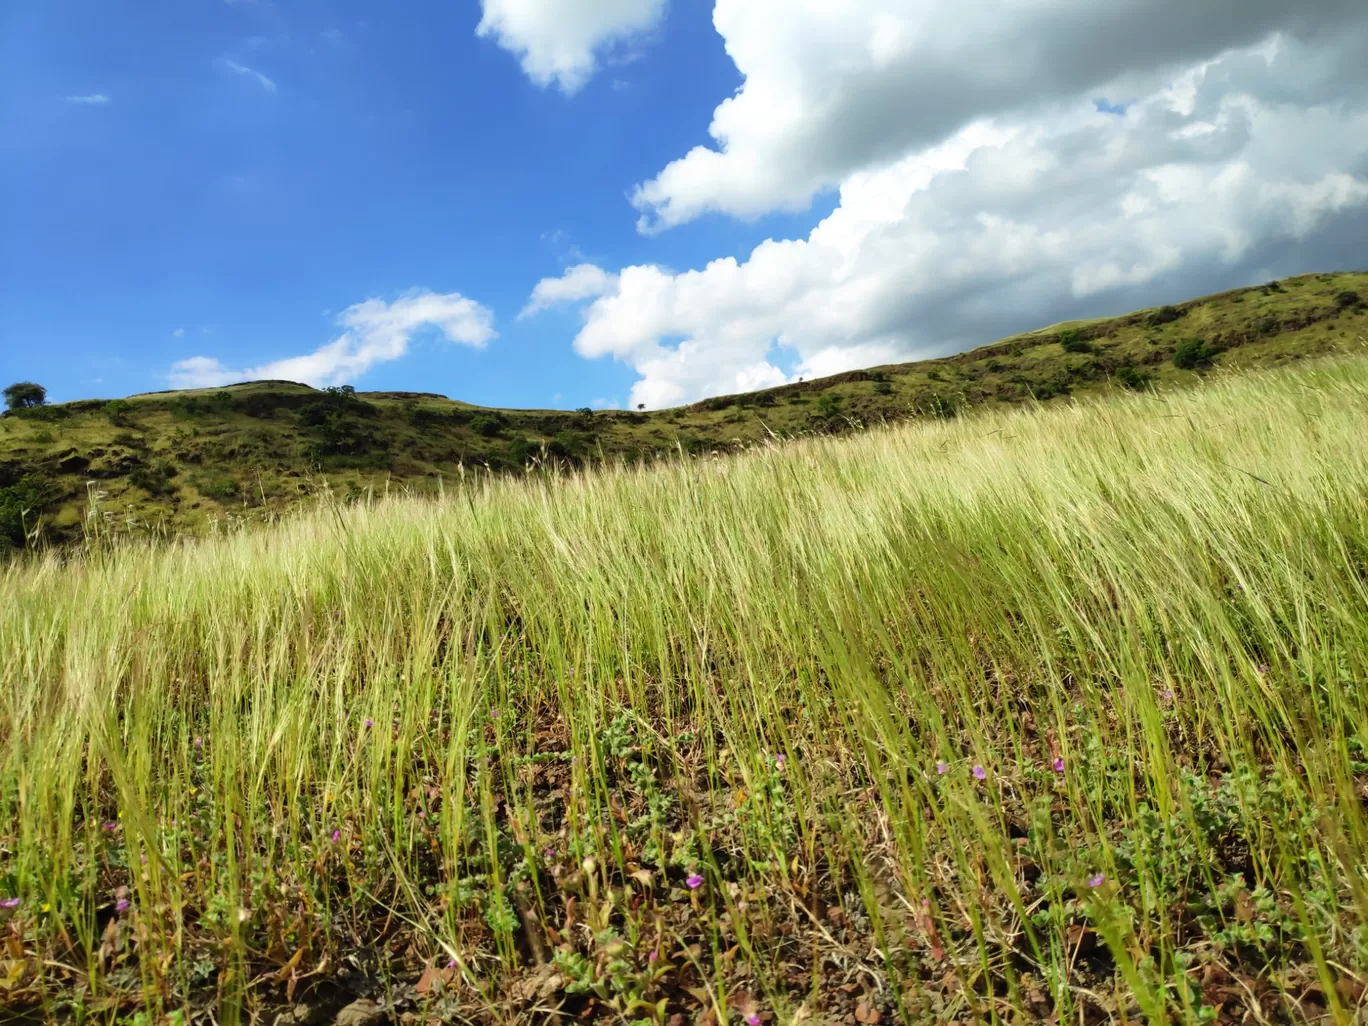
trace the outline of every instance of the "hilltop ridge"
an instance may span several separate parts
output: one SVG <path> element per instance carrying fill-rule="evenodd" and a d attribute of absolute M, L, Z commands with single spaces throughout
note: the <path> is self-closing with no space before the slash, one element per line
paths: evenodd
<path fill-rule="evenodd" d="M 1215 366 L 1257 368 L 1344 350 L 1368 336 L 1368 271 L 1306 275 L 1113 317 L 1051 324 L 946 358 L 863 369 L 659 411 L 499 409 L 480 407 L 431 392 L 320 390 L 292 381 L 252 381 L 216 389 L 152 391 L 114 400 L 88 399 L 11 412 L 0 418 L 0 546 L 79 540 L 92 501 L 108 523 L 169 534 L 202 531 L 219 519 L 269 517 L 325 487 L 347 497 L 374 486 L 429 490 L 477 467 L 513 473 L 540 462 L 579 465 L 606 459 L 645 460 L 669 454 L 732 450 L 773 438 L 851 431 L 880 421 L 951 416 L 973 407 L 1056 399 L 1114 388 L 1142 389 L 1190 383 Z"/>

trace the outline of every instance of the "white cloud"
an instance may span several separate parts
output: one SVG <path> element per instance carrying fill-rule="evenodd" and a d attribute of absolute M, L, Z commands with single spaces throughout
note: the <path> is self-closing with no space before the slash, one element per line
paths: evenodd
<path fill-rule="evenodd" d="M 851 368 L 955 352 L 1019 330 L 1072 317 L 1120 311 L 1284 274 L 1361 263 L 1361 239 L 1368 236 L 1368 70 L 1359 59 L 1368 49 L 1367 21 L 1358 29 L 1304 42 L 1285 35 L 1179 67 L 1108 84 L 1105 94 L 1127 99 L 1124 116 L 1098 111 L 1091 85 L 1066 102 L 1024 112 L 1015 109 L 968 121 L 935 146 L 911 145 L 894 160 L 872 159 L 841 178 L 839 206 L 803 239 L 765 241 L 742 262 L 728 257 L 679 274 L 648 264 L 600 276 L 613 284 L 586 305 L 574 348 L 585 358 L 613 357 L 639 373 L 630 401 L 654 408 Z M 537 285 L 541 306 L 574 290 L 561 278 Z M 792 41 L 780 30 L 770 45 L 781 48 Z M 882 50 L 866 58 L 871 67 L 887 57 Z M 926 102 L 913 94 L 903 101 L 910 108 Z"/>
<path fill-rule="evenodd" d="M 483 15 L 476 31 L 479 36 L 493 38 L 499 46 L 517 56 L 524 72 L 539 86 L 557 85 L 567 96 L 581 89 L 592 76 L 605 53 L 638 40 L 661 22 L 666 8 L 666 0 L 482 0 Z"/>
<path fill-rule="evenodd" d="M 65 102 L 72 104 L 83 105 L 106 105 L 112 102 L 108 95 L 101 93 L 93 93 L 95 94 L 73 95 L 69 95 L 64 98 Z"/>
<path fill-rule="evenodd" d="M 404 357 L 415 334 L 426 326 L 436 328 L 448 341 L 482 348 L 495 336 L 492 311 L 458 293 L 440 294 L 427 291 L 412 291 L 391 303 L 373 298 L 346 308 L 337 320 L 345 331 L 334 340 L 305 355 L 281 359 L 247 369 L 236 369 L 223 365 L 215 357 L 195 356 L 175 363 L 168 377 L 173 385 L 184 388 L 211 387 L 248 380 L 279 379 L 298 381 L 317 386 L 332 385 L 358 378 L 376 363 L 393 361 Z"/>
<path fill-rule="evenodd" d="M 185 333 L 185 329 L 182 327 L 178 327 L 171 332 L 172 336 L 178 338 L 184 337 Z"/>
<path fill-rule="evenodd" d="M 531 316 L 551 306 L 601 296 L 616 288 L 616 277 L 592 264 L 584 263 L 568 268 L 560 278 L 544 278 L 535 286 L 528 302 L 518 315 L 519 319 Z"/>
<path fill-rule="evenodd" d="M 221 62 L 225 68 L 245 77 L 252 79 L 265 90 L 273 93 L 277 91 L 277 86 L 276 82 L 258 70 L 228 58 L 223 58 Z"/>
<path fill-rule="evenodd" d="M 1114 84 L 1130 95 L 1146 94 L 1173 69 L 1263 41 L 1276 32 L 1319 41 L 1364 26 L 1363 0 L 1203 0 L 1031 0 L 987 0 L 973 5 L 956 0 L 843 0 L 716 0 L 713 22 L 745 83 L 717 107 L 709 130 L 714 145 L 695 147 L 634 191 L 644 232 L 668 228 L 713 211 L 749 219 L 771 211 L 804 209 L 817 191 L 838 186 L 850 173 L 889 162 L 950 137 L 967 123 L 990 116 L 1021 116 Z M 1340 54 L 1341 61 L 1362 61 L 1362 50 Z"/>

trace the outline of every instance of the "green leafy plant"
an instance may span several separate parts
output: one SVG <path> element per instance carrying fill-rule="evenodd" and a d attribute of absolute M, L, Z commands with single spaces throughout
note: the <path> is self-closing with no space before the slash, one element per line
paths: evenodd
<path fill-rule="evenodd" d="M 46 389 L 42 386 L 32 382 L 16 382 L 5 388 L 3 392 L 7 408 L 11 410 L 20 410 L 43 406 L 46 402 Z"/>
<path fill-rule="evenodd" d="M 1059 343 L 1063 351 L 1070 353 L 1089 353 L 1093 351 L 1093 347 L 1083 336 L 1082 332 L 1075 329 L 1062 331 L 1059 335 Z"/>
<path fill-rule="evenodd" d="M 1172 361 L 1174 366 L 1179 369 L 1190 370 L 1202 369 L 1211 365 L 1218 352 L 1204 340 L 1194 338 L 1181 341 L 1175 349 Z"/>

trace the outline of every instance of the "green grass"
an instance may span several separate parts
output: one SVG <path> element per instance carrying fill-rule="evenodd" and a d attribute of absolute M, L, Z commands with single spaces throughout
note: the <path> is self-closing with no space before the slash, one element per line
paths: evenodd
<path fill-rule="evenodd" d="M 0 876 L 3 1004 L 43 1017 L 176 1023 L 211 1008 L 217 1022 L 270 1021 L 293 1000 L 325 1011 L 367 994 L 409 1021 L 553 1022 L 555 1013 L 603 1023 L 1068 1022 L 1273 1022 L 1361 1016 L 1368 959 L 1368 446 L 1368 361 L 1347 357 L 1168 390 L 814 438 L 729 459 L 454 484 L 443 498 L 377 497 L 317 508 L 273 527 L 174 547 L 95 541 L 75 560 L 51 552 L 0 570 Z"/>
<path fill-rule="evenodd" d="M 1368 305 L 1342 296 L 1368 297 L 1368 273 L 1310 275 L 1113 318 L 1054 325 L 942 360 L 875 368 L 664 411 L 491 410 L 419 393 L 365 393 L 349 400 L 287 382 L 258 382 L 225 389 L 149 394 L 116 401 L 88 400 L 0 418 L 0 509 L 6 504 L 4 491 L 26 477 L 41 484 L 39 500 L 26 519 L 0 514 L 0 546 L 80 542 L 96 518 L 102 530 L 158 537 L 206 534 L 310 505 L 322 490 L 353 501 L 372 491 L 436 492 L 458 478 L 487 471 L 521 472 L 530 466 L 580 466 L 605 460 L 651 461 L 685 452 L 733 451 L 774 439 L 853 432 L 882 422 L 954 415 L 963 410 L 1192 383 L 1211 370 L 1265 367 L 1359 347 L 1368 334 Z M 1173 363 L 1180 350 L 1191 358 L 1182 369 Z"/>

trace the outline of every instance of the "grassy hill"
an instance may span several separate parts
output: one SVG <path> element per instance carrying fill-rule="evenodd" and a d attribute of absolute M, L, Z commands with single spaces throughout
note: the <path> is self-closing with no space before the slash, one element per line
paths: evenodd
<path fill-rule="evenodd" d="M 1344 355 L 1172 390 L 1158 401 L 1124 392 L 1040 410 L 1019 408 L 798 441 L 729 459 L 545 476 L 491 476 L 437 501 L 404 496 L 308 509 L 278 525 L 181 546 L 109 545 L 70 560 L 54 550 L 0 568 L 0 1019 L 165 1026 L 206 1023 L 540 1026 L 892 1026 L 896 1024 L 1246 1024 L 1364 1021 L 1368 976 L 1368 360 Z M 149 397 L 131 419 L 148 438 L 247 444 L 256 430 L 300 440 L 315 392 L 270 385 L 230 393 L 229 410 L 173 417 L 166 405 L 200 397 Z M 1314 339 L 1355 323 L 1316 280 L 1189 308 L 1188 325 L 1276 298 Z M 966 386 L 987 358 L 1073 367 L 1049 333 L 938 366 Z M 366 429 L 431 445 L 408 421 L 406 398 L 373 397 Z M 1144 319 L 1089 326 L 1105 354 L 1150 344 Z M 878 396 L 851 378 L 785 395 Z M 78 414 L 50 429 L 109 432 L 100 415 Z M 176 479 L 230 465 L 207 452 Z M 895 372 L 909 395 L 931 367 Z M 250 414 L 252 397 L 269 396 L 272 418 Z M 1221 359 L 1280 341 L 1251 337 Z M 416 410 L 476 412 L 417 398 Z"/>
<path fill-rule="evenodd" d="M 1191 382 L 1212 367 L 1268 366 L 1356 346 L 1368 333 L 1368 273 L 1311 275 L 1108 319 L 1052 325 L 950 358 L 870 369 L 662 411 L 618 412 L 483 409 L 428 393 L 327 393 L 289 382 L 265 381 L 212 390 L 151 393 L 114 401 L 85 400 L 46 407 L 0 418 L 0 544 L 22 544 L 26 527 L 50 542 L 80 539 L 93 507 L 104 530 L 171 534 L 273 516 L 326 488 L 343 497 L 394 486 L 427 492 L 479 468 L 516 472 L 536 461 L 578 464 L 605 459 L 641 460 L 664 454 L 734 449 L 772 437 L 846 432 L 884 420 L 951 416 L 962 410 L 1123 388 L 1143 388 Z"/>

